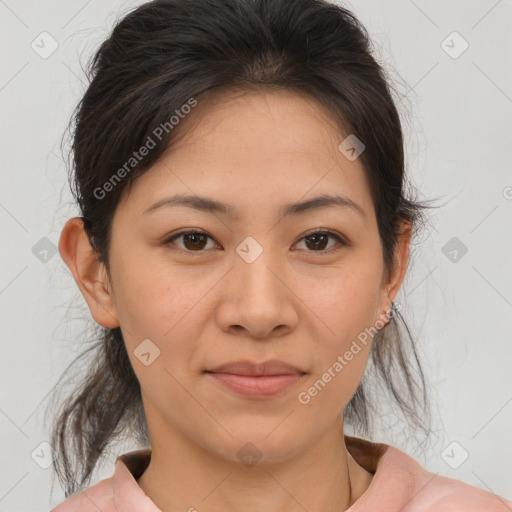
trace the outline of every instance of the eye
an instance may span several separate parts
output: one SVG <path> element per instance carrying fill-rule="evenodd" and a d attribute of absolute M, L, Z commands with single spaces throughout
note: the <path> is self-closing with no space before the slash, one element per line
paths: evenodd
<path fill-rule="evenodd" d="M 306 252 L 318 252 L 322 253 L 329 252 L 334 252 L 330 249 L 326 250 L 326 246 L 328 243 L 329 238 L 334 239 L 338 246 L 334 250 L 335 251 L 341 248 L 340 246 L 349 246 L 348 242 L 344 239 L 338 234 L 332 231 L 319 228 L 301 238 L 300 240 L 306 240 L 306 247 L 313 247 L 314 250 Z"/>
<path fill-rule="evenodd" d="M 163 242 L 166 245 L 172 243 L 187 252 L 201 252 L 207 248 L 207 243 L 208 239 L 213 240 L 213 238 L 205 232 L 198 230 L 190 230 L 177 233 L 172 236 Z M 335 232 L 321 228 L 317 228 L 300 239 L 300 241 L 305 240 L 307 249 L 314 248 L 306 252 L 332 252 L 332 248 L 326 249 L 329 239 L 334 239 L 336 243 L 333 245 L 344 246 L 350 245 L 344 238 Z M 180 238 L 183 242 L 183 247 L 174 242 Z M 338 247 L 333 250 L 337 250 L 342 247 Z"/>
<path fill-rule="evenodd" d="M 174 235 L 165 241 L 164 242 L 164 246 L 170 243 L 174 244 L 174 240 L 179 239 L 183 239 L 184 243 L 184 247 L 179 247 L 184 250 L 188 252 L 199 252 L 205 248 L 205 243 L 207 239 L 213 240 L 208 234 L 202 231 L 198 230 L 190 230 L 186 231 L 183 231 Z"/>

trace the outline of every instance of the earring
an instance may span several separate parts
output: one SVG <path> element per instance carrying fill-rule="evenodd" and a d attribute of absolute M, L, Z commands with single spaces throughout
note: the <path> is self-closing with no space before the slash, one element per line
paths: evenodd
<path fill-rule="evenodd" d="M 388 324 L 391 320 L 391 319 L 395 317 L 397 310 L 395 303 L 392 300 L 390 308 L 385 311 L 384 315 L 387 319 L 386 324 L 384 325 L 388 325 Z"/>
<path fill-rule="evenodd" d="M 396 313 L 395 304 L 392 300 L 391 304 L 391 308 L 388 317 L 389 315 L 389 319 L 393 318 L 395 315 Z"/>
<path fill-rule="evenodd" d="M 398 312 L 402 309 L 402 305 L 399 303 L 392 302 L 391 305 L 391 309 L 390 316 L 389 314 L 390 319 L 396 317 Z"/>

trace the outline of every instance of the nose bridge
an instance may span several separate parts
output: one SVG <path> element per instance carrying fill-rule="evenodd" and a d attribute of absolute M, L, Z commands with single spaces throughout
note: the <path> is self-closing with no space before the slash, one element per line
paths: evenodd
<path fill-rule="evenodd" d="M 264 241 L 259 237 L 263 244 L 251 236 L 247 236 L 236 248 L 235 268 L 236 280 L 241 282 L 244 295 L 251 295 L 260 292 L 267 294 L 271 292 L 274 294 L 282 285 L 276 274 L 282 266 L 278 259 L 277 252 L 271 246 L 271 236 L 266 237 Z"/>
<path fill-rule="evenodd" d="M 285 271 L 283 262 L 279 261 L 279 251 L 275 250 L 269 245 L 272 238 L 268 235 L 261 243 L 251 236 L 247 236 L 237 247 L 230 279 L 230 292 L 233 302 L 232 306 L 237 312 L 237 319 L 232 318 L 237 324 L 241 324 L 253 332 L 267 333 L 277 326 L 293 322 L 292 318 L 281 318 L 286 310 L 290 315 L 290 305 L 286 305 L 288 288 L 282 282 Z"/>
<path fill-rule="evenodd" d="M 239 336 L 243 330 L 250 339 L 269 340 L 275 335 L 282 336 L 296 329 L 299 319 L 298 305 L 292 287 L 285 283 L 290 275 L 285 253 L 281 252 L 281 246 L 271 234 L 258 232 L 255 236 L 247 236 L 235 247 L 230 270 L 226 276 L 227 280 L 220 292 L 221 296 L 219 306 L 216 310 L 216 321 L 219 327 L 226 332 L 231 331 Z"/>

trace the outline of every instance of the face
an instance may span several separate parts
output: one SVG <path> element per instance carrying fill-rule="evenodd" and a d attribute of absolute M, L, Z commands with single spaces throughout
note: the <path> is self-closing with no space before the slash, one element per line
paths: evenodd
<path fill-rule="evenodd" d="M 104 300 L 100 308 L 90 296 L 88 301 L 97 322 L 121 327 L 130 359 L 141 386 L 152 446 L 179 437 L 225 459 L 237 461 L 250 441 L 267 460 L 284 460 L 315 444 L 342 416 L 343 410 L 358 387 L 366 365 L 375 328 L 381 328 L 403 277 L 403 266 L 386 282 L 375 213 L 365 172 L 360 159 L 350 160 L 337 148 L 344 139 L 320 105 L 304 95 L 284 92 L 253 93 L 200 105 L 181 123 L 195 121 L 183 139 L 150 170 L 136 180 L 124 195 L 113 220 L 110 260 L 111 280 L 110 300 Z M 289 380 L 289 387 L 269 396 L 250 396 L 240 393 L 205 371 L 238 359 L 258 362 L 276 359 L 300 368 L 302 376 Z M 229 206 L 225 211 L 210 211 L 185 204 L 166 204 L 150 209 L 156 203 L 175 194 L 208 198 Z M 333 204 L 284 213 L 285 205 L 308 201 L 319 196 L 343 196 L 357 206 Z"/>

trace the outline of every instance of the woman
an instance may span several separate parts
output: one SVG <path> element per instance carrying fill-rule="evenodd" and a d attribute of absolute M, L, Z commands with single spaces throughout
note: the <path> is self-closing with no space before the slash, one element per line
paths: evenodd
<path fill-rule="evenodd" d="M 365 368 L 371 361 L 409 419 L 428 429 L 429 413 L 424 380 L 413 345 L 410 354 L 396 324 L 398 312 L 394 301 L 406 273 L 411 239 L 426 206 L 406 198 L 401 124 L 384 71 L 371 54 L 368 34 L 352 13 L 338 6 L 318 0 L 159 0 L 143 4 L 120 21 L 94 57 L 91 83 L 76 111 L 73 137 L 73 188 L 82 215 L 65 223 L 58 250 L 73 275 L 102 334 L 93 363 L 83 383 L 63 408 L 53 431 L 57 474 L 66 486 L 66 500 L 52 511 L 262 511 L 425 511 L 429 510 L 512 511 L 512 503 L 491 493 L 430 472 L 399 448 L 344 434 L 344 422 L 368 434 L 372 417 L 363 386 Z M 85 489 L 85 484 L 107 447 L 125 429 L 148 447 L 118 456 L 113 476 Z"/>

